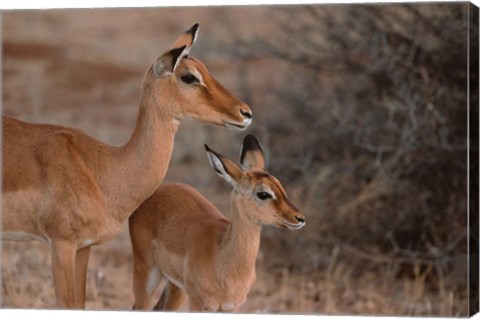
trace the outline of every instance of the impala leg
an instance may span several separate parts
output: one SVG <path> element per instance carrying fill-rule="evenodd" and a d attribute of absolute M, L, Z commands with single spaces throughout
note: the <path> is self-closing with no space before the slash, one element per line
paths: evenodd
<path fill-rule="evenodd" d="M 79 249 L 76 254 L 75 269 L 75 304 L 76 308 L 81 309 L 85 309 L 86 289 L 86 278 L 89 258 L 91 246 L 90 246 Z"/>
<path fill-rule="evenodd" d="M 156 305 L 155 304 L 154 310 L 159 310 L 174 311 L 180 309 L 188 297 L 186 293 L 180 288 L 171 282 L 169 280 L 162 294 L 160 299 Z"/>
<path fill-rule="evenodd" d="M 149 265 L 141 263 L 135 262 L 134 258 L 134 263 L 133 286 L 135 301 L 133 308 L 135 310 L 150 310 L 153 297 L 159 290 L 162 285 L 166 280 L 156 267 Z"/>
<path fill-rule="evenodd" d="M 57 302 L 57 306 L 60 308 L 75 308 L 75 265 L 76 245 L 71 242 L 60 240 L 51 240 L 51 250 L 52 270 L 53 280 Z"/>

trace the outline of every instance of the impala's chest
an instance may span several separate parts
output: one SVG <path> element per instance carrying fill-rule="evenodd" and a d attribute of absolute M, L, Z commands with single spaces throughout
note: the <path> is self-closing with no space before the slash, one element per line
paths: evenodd
<path fill-rule="evenodd" d="M 233 294 L 227 294 L 223 296 L 219 297 L 220 296 L 215 296 L 210 297 L 205 295 L 203 302 L 203 310 L 211 312 L 230 312 L 234 311 L 240 307 L 241 305 L 245 303 L 248 291 L 240 291 L 239 293 Z"/>
<path fill-rule="evenodd" d="M 88 222 L 81 227 L 75 232 L 77 237 L 79 248 L 86 247 L 93 245 L 101 244 L 110 240 L 117 236 L 121 231 L 122 223 L 118 221 L 106 212 L 104 213 L 98 213 L 98 216 L 87 218 Z"/>
<path fill-rule="evenodd" d="M 39 200 L 42 194 L 41 192 L 33 189 L 25 189 L 8 192 L 2 192 L 2 231 L 4 232 L 8 231 L 13 232 L 8 236 L 13 237 L 21 238 L 23 234 L 30 234 L 40 236 L 41 232 L 37 225 L 37 213 L 41 208 L 43 204 Z M 20 235 L 13 235 L 13 233 L 17 233 Z M 38 201 L 42 204 L 37 205 Z"/>
<path fill-rule="evenodd" d="M 102 203 L 99 203 L 95 209 L 87 210 L 77 210 L 70 214 L 69 219 L 62 223 L 65 227 L 61 227 L 65 233 L 69 233 L 71 238 L 77 239 L 79 249 L 80 248 L 102 244 L 113 239 L 119 235 L 124 227 L 126 228 L 128 223 L 123 220 L 118 218 L 115 210 L 108 207 Z"/>
<path fill-rule="evenodd" d="M 230 278 L 219 281 L 217 280 L 215 285 L 210 287 L 210 294 L 205 294 L 203 297 L 203 308 L 208 311 L 217 312 L 231 312 L 237 310 L 241 305 L 245 303 L 248 294 L 255 280 L 255 273 L 253 272 L 246 276 L 235 278 Z"/>
<path fill-rule="evenodd" d="M 227 284 L 227 288 L 226 295 L 221 305 L 221 308 L 226 311 L 228 311 L 228 307 L 237 308 L 243 304 L 246 300 L 248 294 L 255 280 L 255 273 L 251 273 L 243 278 L 239 279 Z"/>

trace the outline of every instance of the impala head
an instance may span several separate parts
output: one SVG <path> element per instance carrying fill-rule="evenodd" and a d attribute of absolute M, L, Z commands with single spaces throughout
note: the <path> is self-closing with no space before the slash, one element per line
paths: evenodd
<path fill-rule="evenodd" d="M 169 50 L 160 56 L 147 73 L 144 80 L 144 85 L 152 88 L 154 99 L 159 100 L 169 108 L 163 110 L 176 119 L 191 118 L 205 122 L 226 126 L 233 129 L 243 130 L 252 122 L 252 113 L 248 105 L 236 98 L 219 83 L 208 71 L 205 65 L 197 59 L 188 55 L 197 37 L 199 26 L 196 24 L 177 38 Z"/>
<path fill-rule="evenodd" d="M 234 189 L 234 196 L 240 200 L 245 212 L 251 220 L 257 223 L 265 225 L 273 225 L 279 227 L 285 227 L 291 229 L 299 229 L 305 225 L 305 217 L 288 199 L 285 190 L 278 180 L 264 170 L 265 162 L 264 152 L 255 137 L 251 135 L 247 135 L 244 140 L 241 152 L 241 166 L 215 152 L 205 145 L 206 150 L 209 161 L 216 173 L 232 185 Z"/>

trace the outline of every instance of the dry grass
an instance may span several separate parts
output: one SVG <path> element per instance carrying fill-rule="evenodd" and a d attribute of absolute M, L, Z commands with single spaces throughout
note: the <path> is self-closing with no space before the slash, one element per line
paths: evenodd
<path fill-rule="evenodd" d="M 246 302 L 240 311 L 244 313 L 311 314 L 326 314 L 345 315 L 358 314 L 380 315 L 437 316 L 439 312 L 446 316 L 458 316 L 461 309 L 467 306 L 465 302 L 461 303 L 456 302 L 461 296 L 456 296 L 452 290 L 438 295 L 427 290 L 426 276 L 431 270 L 420 271 L 411 278 L 395 279 L 395 269 L 386 265 L 379 270 L 358 272 L 358 268 L 338 258 L 339 247 L 329 254 L 331 258 L 327 267 L 314 271 L 304 272 L 280 266 L 272 267 L 265 263 L 265 252 L 261 252 L 257 264 L 257 280 Z M 55 308 L 55 301 L 50 269 L 49 253 L 46 245 L 42 243 L 6 242 L 3 247 L 2 259 L 3 299 L 3 308 L 31 308 L 44 309 Z M 86 309 L 95 310 L 130 310 L 133 303 L 130 242 L 126 228 L 115 240 L 92 249 L 87 278 L 87 296 Z"/>

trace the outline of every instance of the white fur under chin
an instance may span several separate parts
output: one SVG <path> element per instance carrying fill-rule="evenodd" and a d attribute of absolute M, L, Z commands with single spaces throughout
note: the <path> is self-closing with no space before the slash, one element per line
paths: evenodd
<path fill-rule="evenodd" d="M 284 224 L 286 225 L 288 229 L 293 230 L 297 230 L 305 226 L 306 223 L 304 222 L 302 222 L 298 224 L 292 224 L 288 223 Z"/>
<path fill-rule="evenodd" d="M 225 126 L 229 129 L 233 131 L 244 131 L 248 126 L 248 125 L 240 127 L 241 126 L 237 126 L 229 123 L 225 123 Z"/>

